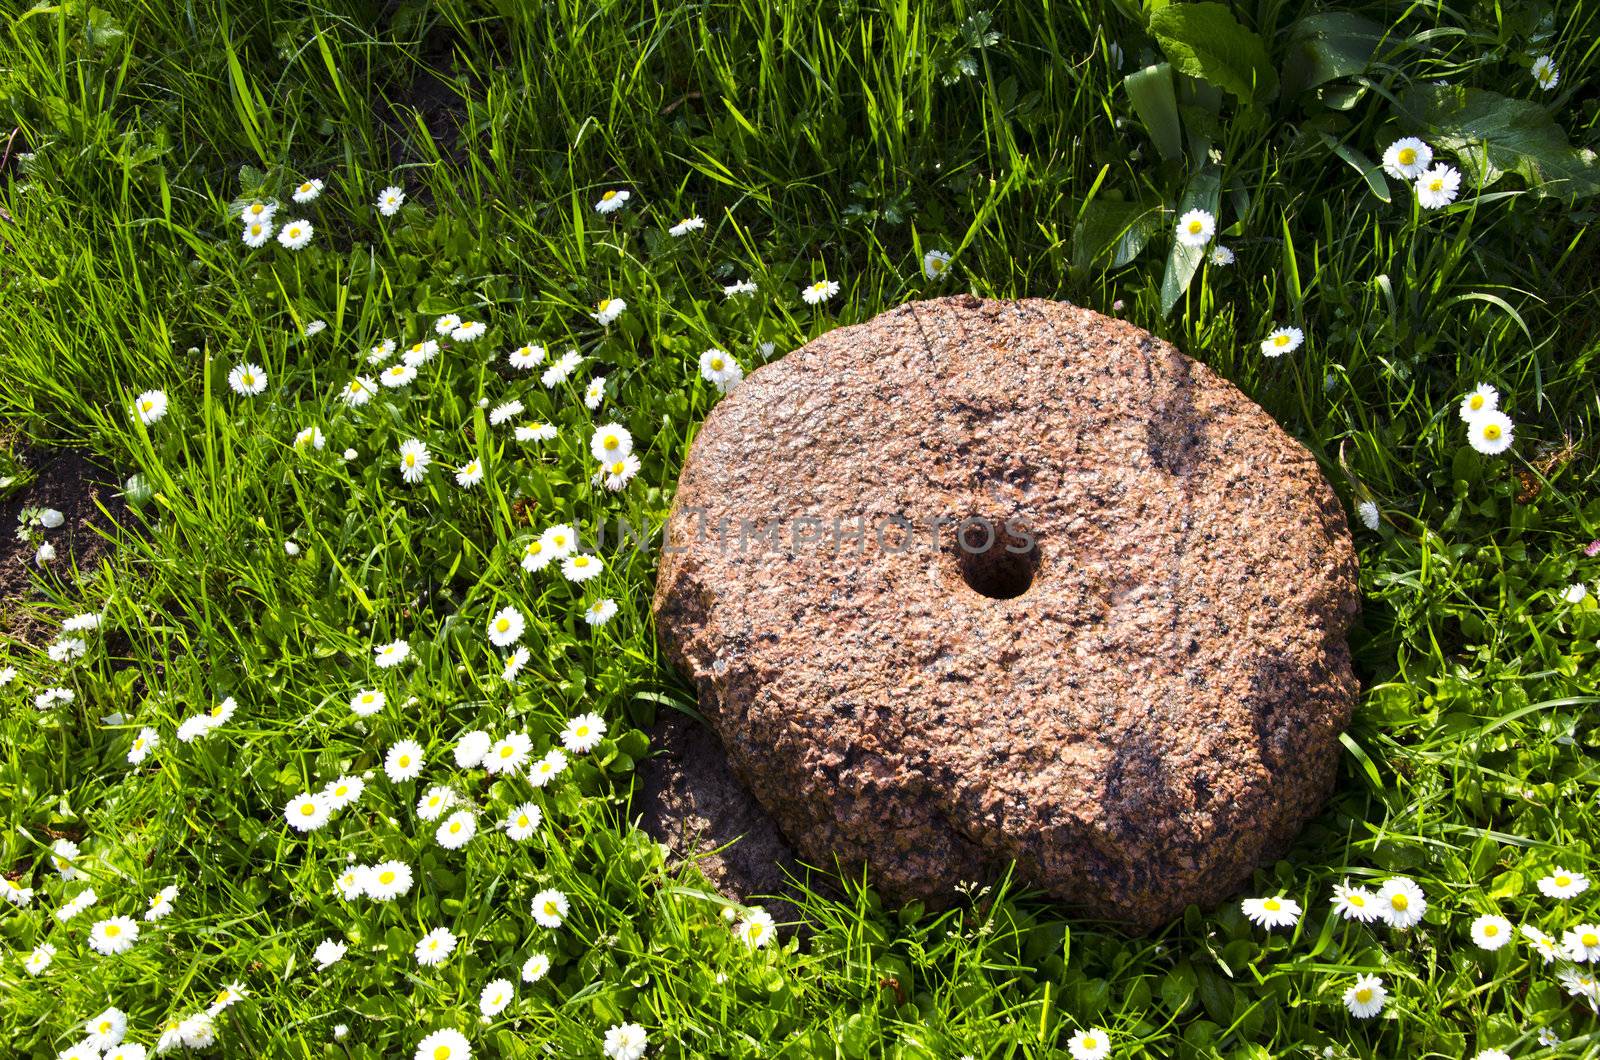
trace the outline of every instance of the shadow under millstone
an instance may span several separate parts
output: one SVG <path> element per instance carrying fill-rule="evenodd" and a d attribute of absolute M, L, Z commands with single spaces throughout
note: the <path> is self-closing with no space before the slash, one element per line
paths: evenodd
<path fill-rule="evenodd" d="M 674 711 L 664 711 L 648 733 L 653 754 L 639 766 L 634 811 L 644 832 L 670 849 L 673 864 L 691 860 L 723 896 L 761 906 L 780 923 L 798 920 L 799 912 L 791 902 L 763 897 L 793 894 L 793 886 L 787 874 L 805 878 L 792 850 L 766 812 L 732 770 L 717 736 L 704 725 Z"/>

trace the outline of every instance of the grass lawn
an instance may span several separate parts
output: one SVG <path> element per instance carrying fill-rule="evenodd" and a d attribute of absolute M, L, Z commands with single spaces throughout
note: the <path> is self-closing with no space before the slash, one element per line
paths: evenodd
<path fill-rule="evenodd" d="M 676 4 L 560 0 L 70 1 L 0 13 L 0 497 L 21 496 L 39 453 L 76 447 L 125 487 L 106 562 L 78 570 L 36 513 L 17 527 L 35 586 L 0 603 L 30 631 L 0 653 L 0 1012 L 7 1056 L 136 1058 L 162 1049 L 239 1057 L 1200 1058 L 1600 1056 L 1588 926 L 1600 920 L 1594 826 L 1600 497 L 1595 488 L 1600 248 L 1589 232 L 1600 187 L 1597 4 L 1218 3 L 708 0 Z M 1364 609 L 1352 642 L 1362 689 L 1335 798 L 1283 861 L 1261 868 L 1244 894 L 1302 911 L 1262 928 L 1234 901 L 1136 938 L 1031 896 L 1019 880 L 966 889 L 946 912 L 894 906 L 854 872 L 802 897 L 803 931 L 726 900 L 634 826 L 633 790 L 655 715 L 694 704 L 658 653 L 649 619 L 654 557 L 617 546 L 575 570 L 552 529 L 587 535 L 604 520 L 660 528 L 694 430 L 734 377 L 702 356 L 716 349 L 746 373 L 827 331 L 921 297 L 1061 297 L 1144 326 L 1235 382 L 1313 452 L 1351 512 Z M 1426 897 L 1369 924 L 1332 902 L 1341 884 L 1391 896 L 1404 876 Z M 600 423 L 626 429 L 632 457 L 599 465 L 590 445 Z M 1493 387 L 1503 422 L 1460 411 L 1479 385 Z M 1401 137 L 1420 137 L 1438 165 L 1390 151 Z"/>

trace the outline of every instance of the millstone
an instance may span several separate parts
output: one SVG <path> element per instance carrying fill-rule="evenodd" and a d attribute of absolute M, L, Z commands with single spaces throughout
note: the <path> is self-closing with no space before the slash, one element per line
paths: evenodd
<path fill-rule="evenodd" d="M 1358 610 L 1355 560 L 1341 506 L 1310 454 L 1232 385 L 1139 328 L 1062 302 L 951 298 L 904 305 L 862 325 L 837 329 L 752 374 L 706 418 L 681 475 L 654 603 L 660 641 L 692 685 L 734 768 L 808 862 L 871 869 L 871 881 L 889 896 L 943 902 L 1014 861 L 1026 881 L 1089 914 L 1146 928 L 1231 894 L 1263 859 L 1277 855 L 1328 797 L 1356 690 L 1345 635 Z"/>

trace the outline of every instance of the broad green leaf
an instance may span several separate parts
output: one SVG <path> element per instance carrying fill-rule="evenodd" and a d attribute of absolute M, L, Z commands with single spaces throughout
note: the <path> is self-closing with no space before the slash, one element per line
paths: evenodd
<path fill-rule="evenodd" d="M 1174 237 L 1161 287 L 1161 310 L 1164 317 L 1181 300 L 1199 266 L 1209 251 L 1205 246 L 1194 247 L 1185 245 Z M 1177 216 L 1194 209 L 1206 210 L 1216 217 L 1219 208 L 1221 176 L 1218 167 L 1208 166 L 1196 173 L 1191 179 L 1177 207 Z"/>
<path fill-rule="evenodd" d="M 1135 259 L 1159 226 L 1159 211 L 1143 203 L 1095 199 L 1083 212 L 1072 232 L 1072 264 L 1075 269 L 1086 270 L 1096 261 L 1109 254 L 1111 268 L 1120 268 Z"/>
<path fill-rule="evenodd" d="M 1544 107 L 1532 101 L 1512 99 L 1490 91 L 1449 86 L 1417 85 L 1406 91 L 1399 99 L 1400 112 L 1439 150 L 1455 154 L 1465 172 L 1478 187 L 1490 185 L 1509 172 L 1521 176 L 1536 195 L 1572 199 L 1600 193 L 1600 159 L 1593 150 L 1573 147 L 1564 131 Z"/>
<path fill-rule="evenodd" d="M 1376 165 L 1360 152 L 1341 143 L 1326 133 L 1319 133 L 1320 137 L 1330 149 L 1360 174 L 1374 196 L 1386 203 L 1391 202 L 1391 190 L 1380 166 Z"/>
<path fill-rule="evenodd" d="M 1226 5 L 1211 2 L 1175 4 L 1155 12 L 1150 19 L 1149 28 L 1175 69 L 1190 76 L 1203 79 L 1243 100 L 1264 100 L 1272 98 L 1277 92 L 1278 82 L 1261 37 L 1239 23 Z"/>
<path fill-rule="evenodd" d="M 1163 158 L 1169 160 L 1181 158 L 1183 153 L 1181 128 L 1171 67 L 1164 63 L 1147 67 L 1124 78 L 1124 86 L 1134 109 Z"/>
<path fill-rule="evenodd" d="M 1285 95 L 1294 95 L 1332 80 L 1352 76 L 1364 71 L 1387 32 L 1381 25 L 1358 15 L 1342 12 L 1327 12 L 1307 16 L 1296 21 L 1288 31 L 1289 43 L 1283 64 L 1282 84 Z"/>

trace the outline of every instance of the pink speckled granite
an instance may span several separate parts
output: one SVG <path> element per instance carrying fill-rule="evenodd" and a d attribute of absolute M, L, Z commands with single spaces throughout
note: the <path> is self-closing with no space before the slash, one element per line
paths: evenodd
<path fill-rule="evenodd" d="M 693 685 L 737 772 L 807 861 L 871 866 L 873 882 L 891 896 L 948 901 L 959 881 L 985 878 L 1014 859 L 1026 880 L 1088 913 L 1146 928 L 1232 893 L 1260 861 L 1279 852 L 1328 796 L 1357 687 L 1344 637 L 1358 610 L 1355 560 L 1340 504 L 1309 453 L 1232 385 L 1139 328 L 1057 301 L 994 302 L 964 296 L 904 305 L 865 324 L 837 329 L 754 373 L 705 420 L 682 474 L 654 603 L 660 640 Z M 1009 520 L 1013 533 L 985 554 L 964 554 L 941 519 Z M 833 536 L 828 523 L 909 517 L 918 539 Z"/>

